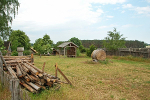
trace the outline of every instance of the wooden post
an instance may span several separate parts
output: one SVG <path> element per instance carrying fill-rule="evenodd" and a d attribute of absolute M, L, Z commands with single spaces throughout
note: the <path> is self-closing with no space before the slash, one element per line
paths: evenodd
<path fill-rule="evenodd" d="M 59 48 L 59 57 L 60 59 L 61 49 L 61 48 Z"/>
<path fill-rule="evenodd" d="M 56 67 L 55 72 L 55 76 L 57 79 L 57 69 L 58 67 L 56 62 L 55 69 Z"/>
<path fill-rule="evenodd" d="M 42 73 L 44 73 L 45 62 L 44 62 L 42 70 Z"/>
<path fill-rule="evenodd" d="M 11 78 L 10 83 L 11 96 L 11 100 L 20 100 L 20 90 L 19 81 L 20 83 L 19 79 L 17 79 Z"/>
<path fill-rule="evenodd" d="M 148 47 L 148 58 L 150 58 L 150 49 Z"/>
<path fill-rule="evenodd" d="M 31 55 L 31 62 L 34 63 L 33 52 Z"/>
<path fill-rule="evenodd" d="M 65 46 L 64 48 L 64 58 L 65 56 Z"/>

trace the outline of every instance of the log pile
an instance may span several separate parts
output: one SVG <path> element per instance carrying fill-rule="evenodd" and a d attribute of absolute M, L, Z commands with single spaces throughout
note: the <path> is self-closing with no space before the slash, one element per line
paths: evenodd
<path fill-rule="evenodd" d="M 57 69 L 60 72 L 70 85 L 71 85 L 71 83 L 61 71 L 58 67 L 57 64 L 55 65 L 56 69 L 55 76 L 48 74 L 44 72 L 45 63 L 44 62 L 43 68 L 42 70 L 37 68 L 38 67 L 34 66 L 28 58 L 24 56 L 25 57 L 14 57 L 8 56 L 10 57 L 4 57 L 3 59 L 4 61 L 3 65 L 3 69 L 9 73 L 13 78 L 18 78 L 20 80 L 20 84 L 21 86 L 26 88 L 28 90 L 33 93 L 38 93 L 40 90 L 45 89 L 48 87 L 53 87 L 53 85 L 57 85 L 62 83 L 66 83 L 61 81 L 60 80 L 57 76 Z"/>

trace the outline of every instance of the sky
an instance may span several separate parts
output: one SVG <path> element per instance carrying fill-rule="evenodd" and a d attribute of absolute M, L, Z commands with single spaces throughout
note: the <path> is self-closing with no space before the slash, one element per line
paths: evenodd
<path fill-rule="evenodd" d="M 119 33 L 124 35 L 121 37 L 125 37 L 127 41 L 128 40 L 138 40 L 150 44 L 150 0 L 19 0 L 20 4 L 20 6 L 18 10 L 18 14 L 15 16 L 15 20 L 14 18 L 11 26 L 13 30 L 20 30 L 26 33 L 26 35 L 31 39 L 30 43 L 34 43 L 36 39 L 42 38 L 45 34 L 49 35 L 51 40 L 55 43 L 59 41 L 67 41 L 73 37 L 75 37 L 81 40 L 102 40 L 106 37 L 108 36 L 108 31 L 113 31 L 114 27 L 116 28 Z"/>

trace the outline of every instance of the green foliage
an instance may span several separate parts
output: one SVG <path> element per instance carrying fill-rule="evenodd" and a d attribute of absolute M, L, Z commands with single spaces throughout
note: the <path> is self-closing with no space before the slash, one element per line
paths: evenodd
<path fill-rule="evenodd" d="M 92 44 L 89 49 L 86 50 L 86 54 L 87 56 L 91 57 L 92 52 L 96 49 L 95 45 Z"/>
<path fill-rule="evenodd" d="M 15 49 L 11 54 L 11 56 L 18 56 L 18 53 Z"/>
<path fill-rule="evenodd" d="M 86 50 L 84 46 L 82 44 L 81 46 L 80 44 L 79 49 L 81 53 L 86 52 Z"/>
<path fill-rule="evenodd" d="M 106 49 L 115 51 L 119 48 L 125 48 L 126 47 L 125 44 L 125 38 L 122 38 L 123 35 L 116 31 L 116 28 L 114 28 L 113 32 L 111 31 L 108 32 L 108 38 L 107 36 L 103 42 L 104 49 L 105 47 Z"/>
<path fill-rule="evenodd" d="M 19 3 L 18 0 L 0 0 L 0 37 L 2 37 L 3 41 L 7 39 L 8 39 L 9 36 L 11 32 L 11 27 L 9 25 L 10 21 L 12 24 L 12 19 L 14 19 L 10 16 L 14 15 L 15 18 L 16 13 L 18 10 Z"/>
<path fill-rule="evenodd" d="M 11 47 L 12 51 L 16 50 L 18 46 L 19 47 L 24 47 L 25 50 L 29 50 L 31 46 L 29 38 L 23 31 L 17 30 L 16 30 L 12 31 L 12 32 L 9 39 L 11 42 L 12 46 Z"/>
<path fill-rule="evenodd" d="M 28 50 L 24 50 L 23 55 L 30 55 L 32 53 Z"/>
<path fill-rule="evenodd" d="M 58 46 L 63 43 L 65 42 L 62 41 L 58 41 L 54 46 L 55 49 L 60 49 L 56 46 Z"/>
<path fill-rule="evenodd" d="M 43 45 L 47 45 L 48 44 L 52 45 L 54 43 L 52 42 L 54 41 L 50 40 L 50 36 L 46 34 L 43 36 Z"/>
<path fill-rule="evenodd" d="M 76 54 L 78 56 L 80 56 L 80 51 L 81 50 L 77 49 Z"/>
<path fill-rule="evenodd" d="M 81 41 L 77 38 L 75 37 L 72 38 L 68 41 L 72 42 L 78 46 L 82 45 Z"/>
<path fill-rule="evenodd" d="M 33 46 L 34 49 L 40 53 L 38 54 L 42 54 L 46 53 L 47 55 L 48 51 L 50 54 L 52 52 L 52 48 L 51 50 L 53 43 L 51 39 L 50 41 L 50 36 L 48 36 L 47 34 L 42 37 L 44 38 L 40 38 L 36 40 Z"/>
<path fill-rule="evenodd" d="M 0 50 L 4 56 L 5 54 L 6 56 L 7 51 L 5 50 L 4 43 L 1 39 L 0 37 Z"/>

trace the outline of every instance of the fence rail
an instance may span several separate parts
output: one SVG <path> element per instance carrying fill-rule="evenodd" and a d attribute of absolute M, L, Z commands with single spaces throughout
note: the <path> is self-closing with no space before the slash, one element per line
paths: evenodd
<path fill-rule="evenodd" d="M 3 64 L 5 63 L 5 59 L 4 61 L 1 51 L 0 52 L 0 77 L 1 83 L 3 88 L 8 87 L 11 93 L 11 100 L 30 100 L 29 95 L 28 97 L 27 91 L 21 89 L 20 85 L 18 84 L 20 83 L 19 79 L 15 78 L 14 78 L 9 74 L 3 70 Z M 6 66 L 8 67 L 7 64 Z"/>

